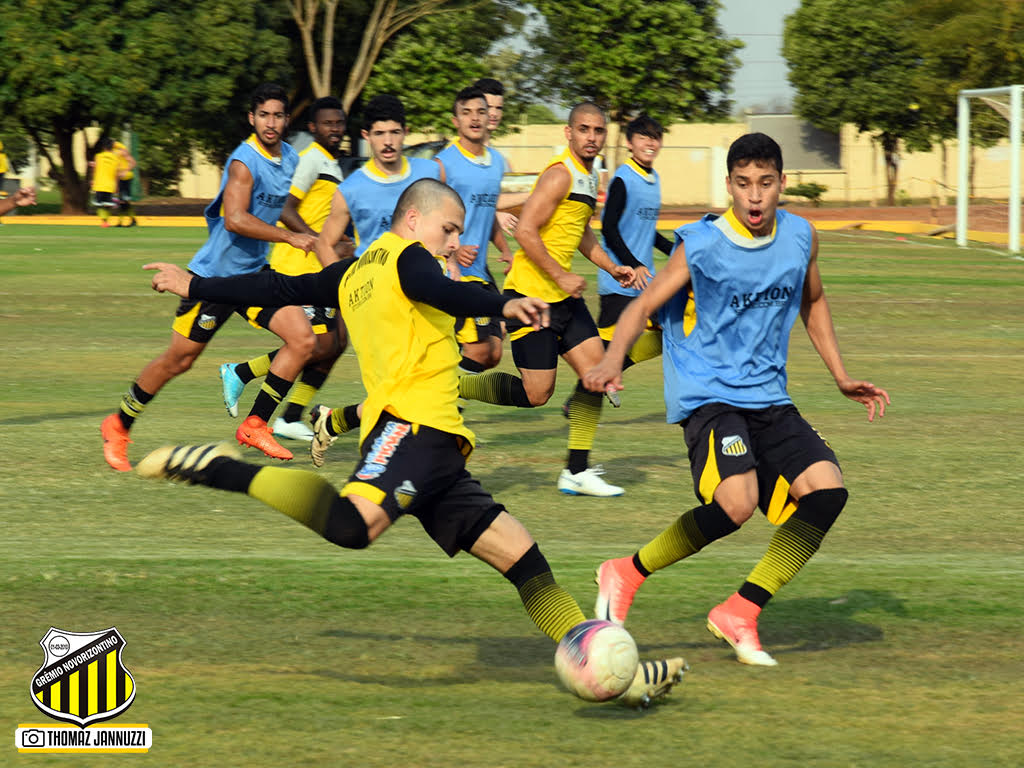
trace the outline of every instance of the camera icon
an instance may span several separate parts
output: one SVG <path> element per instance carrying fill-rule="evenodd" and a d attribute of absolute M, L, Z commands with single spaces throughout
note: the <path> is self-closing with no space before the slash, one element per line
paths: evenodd
<path fill-rule="evenodd" d="M 45 746 L 45 731 L 38 729 L 27 729 L 22 732 L 22 747 L 41 747 Z"/>

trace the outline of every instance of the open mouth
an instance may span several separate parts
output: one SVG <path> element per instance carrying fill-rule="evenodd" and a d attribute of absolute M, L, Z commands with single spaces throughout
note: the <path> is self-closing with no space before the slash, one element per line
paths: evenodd
<path fill-rule="evenodd" d="M 758 208 L 752 208 L 748 210 L 748 221 L 754 228 L 758 227 L 763 223 L 764 219 L 763 211 Z"/>

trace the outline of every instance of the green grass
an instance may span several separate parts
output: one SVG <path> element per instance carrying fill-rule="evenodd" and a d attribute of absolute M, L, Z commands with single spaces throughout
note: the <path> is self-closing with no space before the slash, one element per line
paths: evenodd
<path fill-rule="evenodd" d="M 822 234 L 822 271 L 850 373 L 888 388 L 894 400 L 885 420 L 869 425 L 860 407 L 840 397 L 799 326 L 791 344 L 790 391 L 802 411 L 829 439 L 841 460 L 852 499 L 816 558 L 770 604 L 761 621 L 762 641 L 781 663 L 775 670 L 743 667 L 703 628 L 706 611 L 738 586 L 764 550 L 772 528 L 758 516 L 736 534 L 649 580 L 637 598 L 629 625 L 645 657 L 684 654 L 693 669 L 668 700 L 644 714 L 574 700 L 554 682 L 551 643 L 529 622 L 508 582 L 468 555 L 448 561 L 412 520 L 403 520 L 365 552 L 342 551 L 247 497 L 144 480 L 110 471 L 102 461 L 98 426 L 132 378 L 166 344 L 175 299 L 152 293 L 140 265 L 155 259 L 185 263 L 203 238 L 202 229 L 101 230 L 94 227 L 17 225 L 0 231 L 0 327 L 3 337 L 2 408 L 0 634 L 0 727 L 46 720 L 29 702 L 28 684 L 42 661 L 39 640 L 51 626 L 82 632 L 116 626 L 128 642 L 122 658 L 139 686 L 135 703 L 118 721 L 151 725 L 155 748 L 139 761 L 151 766 L 552 766 L 556 765 L 983 766 L 1021 765 L 1020 681 L 1024 675 L 1021 445 L 1024 441 L 1024 263 L 1002 253 L 872 235 Z M 629 553 L 695 503 L 680 429 L 663 424 L 660 364 L 650 362 L 628 372 L 621 410 L 606 409 L 593 456 L 628 493 L 619 499 L 574 499 L 555 493 L 567 427 L 557 406 L 574 383 L 566 367 L 550 406 L 523 412 L 473 403 L 466 415 L 480 442 L 469 468 L 534 533 L 559 579 L 590 612 L 594 595 L 591 570 L 602 559 Z M 190 372 L 163 390 L 133 432 L 132 460 L 163 443 L 229 438 L 235 426 L 221 407 L 217 365 L 273 349 L 272 337 L 235 319 Z M 355 358 L 346 354 L 324 389 L 323 400 L 338 405 L 361 397 Z M 341 438 L 322 473 L 340 484 L 357 457 L 354 439 Z M 3 763 L 103 766 L 112 757 L 10 756 Z"/>

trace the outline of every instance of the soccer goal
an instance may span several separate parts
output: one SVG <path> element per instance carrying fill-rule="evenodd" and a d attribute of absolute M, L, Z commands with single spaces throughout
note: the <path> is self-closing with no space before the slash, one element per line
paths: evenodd
<path fill-rule="evenodd" d="M 965 246 L 967 241 L 969 182 L 971 99 L 977 99 L 991 107 L 1009 121 L 1010 157 L 1010 170 L 1008 243 L 1010 252 L 1019 254 L 1021 243 L 1021 145 L 1022 121 L 1022 97 L 1024 85 L 1017 84 L 996 88 L 961 90 L 958 95 L 958 141 L 959 145 L 956 232 L 956 241 L 959 246 Z"/>

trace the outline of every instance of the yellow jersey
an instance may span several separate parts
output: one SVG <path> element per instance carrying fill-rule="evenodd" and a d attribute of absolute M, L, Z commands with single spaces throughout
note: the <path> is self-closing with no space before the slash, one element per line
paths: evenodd
<path fill-rule="evenodd" d="M 113 151 L 103 151 L 97 153 L 94 158 L 93 179 L 91 188 L 93 192 L 116 193 L 118 188 L 117 180 L 118 166 L 118 158 Z"/>
<path fill-rule="evenodd" d="M 569 188 L 549 219 L 540 229 L 540 237 L 549 255 L 566 271 L 571 271 L 572 260 L 579 246 L 586 226 L 595 212 L 598 192 L 598 176 L 595 170 L 587 170 L 568 149 L 548 163 L 544 170 L 563 163 L 571 177 Z M 559 302 L 569 297 L 551 278 L 548 274 L 527 257 L 521 247 L 515 253 L 512 266 L 503 287 L 525 295 L 537 297 L 551 303 Z"/>
<path fill-rule="evenodd" d="M 133 179 L 134 175 L 133 169 L 134 165 L 132 161 L 126 145 L 119 141 L 114 143 L 114 151 L 118 159 L 118 164 L 117 177 L 122 180 L 129 180 Z"/>
<path fill-rule="evenodd" d="M 315 141 L 299 154 L 299 161 L 293 176 L 289 193 L 300 201 L 297 212 L 310 228 L 319 233 L 331 209 L 331 202 L 335 191 L 342 180 L 340 164 L 323 146 Z M 284 242 L 273 245 L 268 261 L 272 269 L 286 275 L 298 275 L 319 272 L 322 266 L 314 252 L 305 252 Z M 285 226 L 279 222 L 278 226 Z"/>
<path fill-rule="evenodd" d="M 360 444 L 364 440 L 384 411 L 416 425 L 424 425 L 465 438 L 472 445 L 476 437 L 465 425 L 457 407 L 458 389 L 457 369 L 461 358 L 454 331 L 455 320 L 452 316 L 429 305 L 413 301 L 402 291 L 397 266 L 399 256 L 409 247 L 422 245 L 388 231 L 372 242 L 360 257 L 348 268 L 339 284 L 339 305 L 352 344 L 357 353 L 363 383 L 367 393 L 361 420 Z M 439 272 L 443 270 L 443 260 L 436 258 Z"/>

